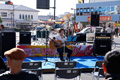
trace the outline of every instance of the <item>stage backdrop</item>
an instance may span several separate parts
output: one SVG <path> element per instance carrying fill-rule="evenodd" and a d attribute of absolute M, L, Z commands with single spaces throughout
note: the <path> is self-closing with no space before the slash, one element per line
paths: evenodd
<path fill-rule="evenodd" d="M 26 57 L 30 57 L 41 56 L 46 56 L 47 53 L 47 56 L 54 56 L 54 55 L 58 56 L 58 54 L 56 50 L 51 50 L 48 45 L 46 49 L 46 46 L 38 46 L 24 45 L 20 45 L 16 47 L 23 49 L 25 51 L 26 55 Z M 89 45 L 73 45 L 71 46 L 66 46 L 69 48 L 73 50 L 72 56 L 92 56 L 93 52 L 93 46 Z M 65 54 L 64 55 L 65 57 Z"/>

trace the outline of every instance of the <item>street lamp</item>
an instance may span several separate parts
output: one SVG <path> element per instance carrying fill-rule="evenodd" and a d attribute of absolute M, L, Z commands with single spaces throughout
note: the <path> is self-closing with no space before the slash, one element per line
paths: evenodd
<path fill-rule="evenodd" d="M 74 30 L 75 30 L 75 21 L 76 17 L 75 13 L 76 9 L 72 8 L 70 9 L 73 10 L 74 10 Z M 74 32 L 74 31 L 73 31 L 73 32 Z"/>

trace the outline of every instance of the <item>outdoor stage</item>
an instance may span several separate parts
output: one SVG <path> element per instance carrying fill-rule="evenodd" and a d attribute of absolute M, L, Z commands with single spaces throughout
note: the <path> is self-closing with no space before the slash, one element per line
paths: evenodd
<path fill-rule="evenodd" d="M 29 45 L 21 45 L 16 47 L 21 48 L 25 51 L 26 55 L 26 58 L 24 62 L 32 62 L 41 61 L 42 63 L 42 69 L 45 70 L 55 70 L 55 62 L 61 61 L 60 60 L 59 56 L 57 52 L 58 51 L 52 50 L 50 49 L 48 45 L 47 48 L 47 52 L 46 51 L 46 46 L 35 46 L 31 45 L 33 46 Z M 96 61 L 103 61 L 104 59 L 104 57 L 102 56 L 94 57 L 93 54 L 93 46 L 91 45 L 71 45 L 73 46 L 68 46 L 69 48 L 73 50 L 73 52 L 71 56 L 71 61 L 76 61 L 77 63 L 77 68 L 81 68 L 89 70 L 94 68 Z M 48 61 L 46 63 L 46 52 L 47 54 L 47 57 Z M 3 58 L 5 62 L 7 61 L 6 58 Z M 66 57 L 65 53 L 64 55 L 64 59 Z"/>
<path fill-rule="evenodd" d="M 102 56 L 95 57 L 91 56 L 83 56 L 81 57 L 71 57 L 72 60 L 70 61 L 76 61 L 77 63 L 77 68 L 79 68 L 90 69 L 91 67 L 91 69 L 94 68 L 96 61 L 100 61 L 98 60 L 103 61 L 104 59 L 104 57 Z M 58 58 L 56 57 L 57 58 L 52 57 L 48 57 L 47 60 L 48 58 L 48 62 L 45 62 L 46 58 L 46 57 L 26 57 L 25 62 L 30 62 L 41 61 L 42 63 L 42 69 L 45 70 L 43 69 L 48 70 L 55 69 L 55 63 L 56 61 L 60 61 L 59 56 Z M 6 58 L 3 58 L 5 62 L 7 61 Z"/>

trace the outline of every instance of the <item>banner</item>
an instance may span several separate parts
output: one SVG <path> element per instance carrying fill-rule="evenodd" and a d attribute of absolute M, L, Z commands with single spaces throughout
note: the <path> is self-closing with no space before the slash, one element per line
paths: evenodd
<path fill-rule="evenodd" d="M 23 49 L 25 51 L 26 57 L 30 57 L 41 56 L 46 56 L 47 53 L 47 56 L 56 56 L 54 55 L 59 56 L 58 52 L 56 50 L 52 50 L 48 47 L 50 46 L 34 46 L 26 45 L 22 45 L 20 46 L 16 46 L 19 48 Z M 73 46 L 75 45 L 71 46 L 66 46 L 69 48 L 73 50 L 72 56 L 91 56 L 93 52 L 93 46 L 89 45 L 81 45 Z M 66 56 L 65 53 L 64 56 Z"/>
<path fill-rule="evenodd" d="M 100 16 L 100 21 L 111 21 L 112 19 L 112 17 L 110 16 Z M 88 21 L 91 21 L 91 17 L 88 17 Z"/>

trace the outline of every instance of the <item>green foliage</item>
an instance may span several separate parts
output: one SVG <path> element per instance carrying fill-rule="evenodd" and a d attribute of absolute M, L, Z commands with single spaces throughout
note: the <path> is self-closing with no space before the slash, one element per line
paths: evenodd
<path fill-rule="evenodd" d="M 2 23 L 2 18 L 0 16 L 0 23 Z"/>

